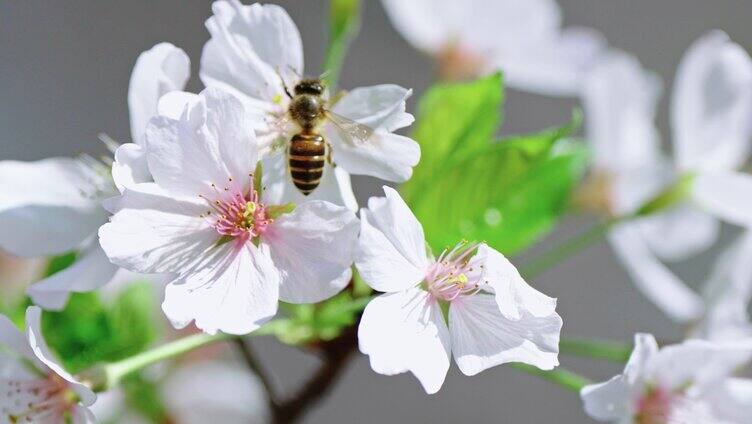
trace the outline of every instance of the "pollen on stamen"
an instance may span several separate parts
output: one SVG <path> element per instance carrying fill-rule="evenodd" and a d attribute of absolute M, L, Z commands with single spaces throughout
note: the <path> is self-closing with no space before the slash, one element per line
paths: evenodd
<path fill-rule="evenodd" d="M 252 238 L 262 234 L 273 220 L 267 216 L 266 208 L 260 201 L 258 191 L 252 190 L 247 193 L 239 192 L 237 186 L 223 187 L 223 191 L 216 190 L 216 184 L 211 184 L 217 194 L 215 199 L 209 200 L 205 195 L 198 195 L 208 203 L 216 214 L 209 212 L 202 214 L 202 218 L 209 219 L 213 228 L 223 236 Z M 225 194 L 218 193 L 232 192 L 229 197 Z M 229 181 L 233 181 L 230 176 Z"/>

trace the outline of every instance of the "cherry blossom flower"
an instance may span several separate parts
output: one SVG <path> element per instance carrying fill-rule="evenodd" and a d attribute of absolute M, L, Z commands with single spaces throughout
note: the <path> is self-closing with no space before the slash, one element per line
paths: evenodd
<path fill-rule="evenodd" d="M 360 351 L 370 356 L 371 367 L 378 373 L 389 375 L 410 371 L 416 376 L 428 393 L 436 393 L 442 385 L 449 367 L 452 353 L 463 374 L 474 375 L 493 366 L 509 362 L 523 362 L 544 369 L 551 369 L 558 365 L 558 343 L 562 320 L 555 311 L 556 301 L 529 286 L 505 257 L 485 244 L 463 242 L 435 258 L 427 250 L 422 227 L 397 192 L 384 186 L 386 197 L 370 199 L 368 209 L 361 209 L 361 231 L 355 265 L 365 281 L 374 289 L 385 293 L 372 300 L 365 309 L 358 331 Z M 448 326 L 443 308 L 448 308 Z"/>
<path fill-rule="evenodd" d="M 64 369 L 54 358 L 44 340 L 41 330 L 41 310 L 37 307 L 28 307 L 26 314 L 26 336 L 22 334 L 7 317 L 0 315 L 0 394 L 0 423 L 6 424 L 15 423 L 64 423 L 69 416 L 73 424 L 96 423 L 94 416 L 88 409 L 96 400 L 96 395 L 86 386 L 78 381 Z"/>
<path fill-rule="evenodd" d="M 293 185 L 288 174 L 284 152 L 286 145 L 298 129 L 288 115 L 289 98 L 285 91 L 285 84 L 291 91 L 303 74 L 303 49 L 300 35 L 296 26 L 284 9 L 278 6 L 255 4 L 246 7 L 237 0 L 215 1 L 212 6 L 214 15 L 205 22 L 212 37 L 204 48 L 201 60 L 201 79 L 207 87 L 219 87 L 236 95 L 244 101 L 249 109 L 259 116 L 256 132 L 260 141 L 271 148 L 271 154 L 265 161 L 265 185 L 269 191 L 269 195 L 281 202 L 300 202 L 304 197 Z M 357 206 L 350 184 L 350 174 L 362 174 L 396 182 L 403 182 L 411 177 L 413 167 L 418 163 L 420 152 L 417 142 L 392 132 L 412 124 L 413 116 L 405 112 L 405 102 L 412 92 L 396 85 L 379 85 L 370 87 L 357 88 L 347 93 L 333 105 L 329 106 L 332 112 L 370 127 L 375 131 L 367 143 L 350 143 L 344 140 L 341 130 L 328 120 L 319 129 L 331 148 L 332 160 L 337 166 L 327 163 L 320 185 L 309 197 L 348 206 L 355 211 Z"/>
<path fill-rule="evenodd" d="M 587 69 L 592 65 L 605 44 L 602 36 L 593 30 L 582 28 L 561 29 L 561 12 L 555 0 L 474 0 L 459 2 L 448 0 L 381 0 L 396 29 L 415 47 L 435 57 L 445 77 L 452 78 L 472 77 L 498 70 L 504 71 L 506 84 L 513 88 L 549 95 L 577 95 Z"/>
<path fill-rule="evenodd" d="M 154 117 L 147 127 L 145 142 L 148 167 L 155 182 L 138 184 L 124 191 L 117 212 L 99 231 L 101 245 L 111 261 L 124 268 L 140 273 L 171 273 L 176 277 L 167 287 L 163 309 L 175 327 L 181 328 L 194 320 L 199 328 L 211 334 L 219 330 L 227 333 L 242 334 L 252 331 L 276 313 L 278 298 L 288 302 L 317 302 L 336 294 L 350 281 L 353 248 L 357 238 L 358 224 L 353 212 L 325 201 L 310 201 L 297 205 L 291 213 L 288 206 L 270 203 L 254 184 L 253 178 L 258 152 L 252 118 L 237 98 L 218 89 L 207 89 L 187 104 L 179 120 L 164 116 Z"/>
<path fill-rule="evenodd" d="M 752 408 L 752 381 L 731 377 L 732 371 L 741 364 L 739 352 L 750 352 L 750 345 L 721 345 L 699 340 L 692 340 L 659 349 L 655 339 L 650 334 L 637 334 L 635 338 L 635 348 L 623 373 L 605 382 L 586 386 L 581 391 L 585 412 L 594 419 L 604 422 L 644 424 L 665 424 L 672 423 L 695 424 L 717 423 L 724 424 L 740 424 L 748 422 Z"/>
<path fill-rule="evenodd" d="M 660 153 L 660 138 L 654 124 L 655 109 L 660 93 L 660 83 L 654 75 L 643 70 L 635 58 L 616 51 L 605 56 L 590 74 L 582 96 L 588 120 L 588 135 L 595 153 L 595 177 L 600 183 L 610 214 L 617 216 L 629 215 L 673 184 L 691 183 L 689 198 L 665 211 L 619 225 L 610 233 L 611 244 L 642 292 L 669 316 L 678 321 L 697 320 L 703 313 L 703 300 L 683 284 L 660 260 L 682 260 L 706 249 L 717 240 L 720 219 L 748 228 L 752 222 L 752 211 L 739 195 L 752 190 L 752 176 L 735 171 L 744 161 L 749 149 L 752 126 L 748 118 L 752 112 L 752 62 L 747 54 L 724 33 L 715 31 L 702 37 L 689 49 L 678 69 L 672 104 L 672 121 L 674 148 L 673 161 Z"/>
<path fill-rule="evenodd" d="M 119 267 L 110 263 L 96 241 L 96 231 L 107 219 L 107 212 L 102 206 L 103 201 L 117 194 L 116 185 L 121 187 L 138 176 L 137 156 L 130 153 L 141 151 L 138 144 L 129 143 L 121 146 L 116 153 L 111 176 L 109 166 L 88 157 L 79 159 L 50 158 L 34 162 L 0 161 L 0 223 L 5 229 L 0 236 L 0 247 L 14 254 L 24 256 L 40 256 L 57 255 L 73 250 L 79 250 L 78 259 L 72 266 L 31 286 L 27 292 L 35 303 L 47 309 L 61 309 L 67 302 L 70 293 L 91 291 L 104 285 L 113 278 Z M 155 112 L 158 98 L 167 91 L 182 87 L 186 80 L 179 75 L 187 73 L 188 64 L 183 51 L 163 42 L 141 55 L 133 70 L 129 92 L 130 113 L 133 139 L 140 142 L 146 120 Z M 155 69 L 170 69 L 170 72 L 157 73 Z"/>

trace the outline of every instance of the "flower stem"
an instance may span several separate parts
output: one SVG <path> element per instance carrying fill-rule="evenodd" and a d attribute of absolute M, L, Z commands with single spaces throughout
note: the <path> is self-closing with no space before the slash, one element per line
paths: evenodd
<path fill-rule="evenodd" d="M 527 279 L 532 279 L 559 263 L 594 243 L 602 239 L 613 225 L 623 220 L 619 219 L 612 219 L 600 223 L 583 232 L 568 239 L 552 249 L 547 251 L 520 267 L 521 274 Z"/>
<path fill-rule="evenodd" d="M 561 338 L 559 345 L 560 353 L 565 355 L 578 356 L 609 361 L 620 363 L 625 363 L 631 354 L 632 347 L 627 344 L 616 342 L 586 339 L 568 338 Z"/>
<path fill-rule="evenodd" d="M 556 384 L 570 391 L 578 392 L 585 386 L 592 383 L 589 379 L 579 375 L 560 366 L 553 370 L 546 371 L 530 365 L 519 363 L 512 363 L 512 367 L 521 371 L 541 378 Z"/>
<path fill-rule="evenodd" d="M 89 371 L 85 371 L 82 376 L 82 381 L 89 381 L 95 391 L 104 391 L 114 387 L 126 377 L 152 364 L 178 356 L 203 346 L 230 338 L 235 336 L 220 333 L 212 335 L 202 333 L 189 336 L 138 354 L 120 361 L 102 365 Z"/>
<path fill-rule="evenodd" d="M 330 0 L 330 39 L 326 54 L 324 66 L 326 74 L 324 78 L 328 86 L 331 93 L 335 94 L 339 76 L 343 63 L 345 55 L 351 42 L 356 36 L 359 31 L 360 25 L 360 19 L 361 0 Z"/>

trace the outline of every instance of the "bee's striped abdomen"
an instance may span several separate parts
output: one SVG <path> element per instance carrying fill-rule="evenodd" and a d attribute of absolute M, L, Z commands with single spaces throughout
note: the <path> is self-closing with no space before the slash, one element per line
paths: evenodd
<path fill-rule="evenodd" d="M 292 180 L 295 186 L 305 195 L 309 194 L 318 187 L 322 176 L 326 158 L 326 144 L 324 139 L 321 135 L 309 133 L 301 133 L 293 136 L 290 142 L 288 150 L 288 164 Z"/>

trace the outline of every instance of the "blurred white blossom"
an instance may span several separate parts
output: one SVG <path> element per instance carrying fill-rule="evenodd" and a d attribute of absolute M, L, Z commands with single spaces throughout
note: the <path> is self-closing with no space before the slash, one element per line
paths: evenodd
<path fill-rule="evenodd" d="M 62 368 L 50 352 L 41 333 L 41 310 L 37 307 L 28 307 L 26 314 L 26 335 L 22 334 L 7 317 L 0 315 L 0 424 L 23 423 L 64 423 L 69 413 L 73 424 L 92 424 L 96 422 L 94 416 L 88 408 L 95 402 L 96 396 L 88 387 L 78 381 Z"/>
<path fill-rule="evenodd" d="M 219 87 L 236 95 L 245 103 L 248 110 L 258 116 L 255 129 L 259 142 L 271 148 L 271 154 L 265 161 L 265 185 L 269 191 L 269 196 L 281 203 L 302 201 L 304 196 L 292 185 L 283 152 L 292 135 L 298 131 L 287 113 L 290 99 L 285 92 L 285 84 L 290 92 L 303 75 L 303 51 L 301 38 L 297 28 L 285 10 L 279 6 L 255 4 L 246 7 L 237 0 L 219 1 L 212 3 L 214 15 L 205 22 L 212 37 L 204 48 L 201 60 L 201 79 L 207 87 Z M 331 148 L 332 158 L 336 168 L 327 163 L 320 185 L 309 197 L 333 202 L 356 210 L 357 206 L 350 184 L 350 174 L 364 174 L 391 181 L 402 182 L 410 178 L 413 167 L 419 162 L 420 150 L 417 142 L 392 132 L 412 124 L 413 116 L 405 112 L 405 102 L 412 92 L 396 85 L 380 85 L 355 89 L 347 93 L 330 108 L 332 112 L 370 127 L 375 131 L 367 143 L 357 144 L 345 141 L 341 131 L 328 121 L 319 129 Z"/>
<path fill-rule="evenodd" d="M 381 0 L 394 26 L 412 45 L 437 59 L 446 77 L 454 78 L 471 77 L 501 69 L 504 73 L 506 84 L 513 88 L 549 95 L 577 95 L 587 71 L 599 55 L 605 43 L 601 35 L 591 29 L 579 28 L 561 29 L 562 16 L 558 4 L 553 0 L 468 0 L 464 1 L 442 0 Z"/>
<path fill-rule="evenodd" d="M 558 344 L 562 321 L 555 311 L 556 300 L 537 291 L 526 283 L 512 264 L 500 253 L 486 245 L 461 243 L 436 259 L 428 252 L 422 226 L 395 190 L 384 186 L 386 197 L 370 198 L 368 209 L 361 209 L 361 231 L 355 265 L 365 281 L 376 290 L 385 293 L 372 300 L 366 307 L 358 329 L 360 351 L 370 356 L 371 367 L 378 373 L 392 375 L 409 371 L 416 376 L 427 393 L 435 393 L 441 388 L 450 364 L 451 353 L 463 374 L 474 375 L 490 367 L 509 362 L 522 362 L 547 370 L 558 366 Z M 448 307 L 448 317 L 444 314 L 443 307 Z"/>
<path fill-rule="evenodd" d="M 670 317 L 679 321 L 695 320 L 703 314 L 703 300 L 683 284 L 661 261 L 685 259 L 706 249 L 717 240 L 719 229 L 719 218 L 731 223 L 749 227 L 752 223 L 752 208 L 748 207 L 745 193 L 752 192 L 752 176 L 734 171 L 746 161 L 752 129 L 752 62 L 747 54 L 724 33 L 715 31 L 700 38 L 687 52 L 678 69 L 672 102 L 673 161 L 661 153 L 659 136 L 653 122 L 660 93 L 660 83 L 654 75 L 643 70 L 638 61 L 625 53 L 613 52 L 606 55 L 590 74 L 583 96 L 587 120 L 587 132 L 594 151 L 595 165 L 594 178 L 603 180 L 610 214 L 624 216 L 632 213 L 673 184 L 690 184 L 688 199 L 659 213 L 618 225 L 611 233 L 610 241 L 639 288 Z"/>
<path fill-rule="evenodd" d="M 182 51 L 167 43 L 161 43 L 140 56 L 132 73 L 128 96 L 133 143 L 123 144 L 116 152 L 112 172 L 107 164 L 87 157 L 81 159 L 51 158 L 35 162 L 0 161 L 0 226 L 6 229 L 0 234 L 0 247 L 14 254 L 25 256 L 40 256 L 57 255 L 78 249 L 78 258 L 72 266 L 45 279 L 30 287 L 27 292 L 35 303 L 47 309 L 59 309 L 64 307 L 71 292 L 82 292 L 94 290 L 108 283 L 119 269 L 107 259 L 96 240 L 96 229 L 106 222 L 108 214 L 101 204 L 117 194 L 116 186 L 120 188 L 143 178 L 141 144 L 146 121 L 155 114 L 159 97 L 170 90 L 181 89 L 186 82 L 188 69 L 187 57 Z"/>
<path fill-rule="evenodd" d="M 733 370 L 742 363 L 744 356 L 739 356 L 740 351 L 749 355 L 751 345 L 727 344 L 722 345 L 700 340 L 690 340 L 660 349 L 652 335 L 639 333 L 635 338 L 635 347 L 623 373 L 605 382 L 586 386 L 580 391 L 586 413 L 598 421 L 625 424 L 664 424 L 668 423 L 697 424 L 746 424 L 752 414 L 752 381 L 732 377 Z"/>
<path fill-rule="evenodd" d="M 175 274 L 175 279 L 167 287 L 163 310 L 175 326 L 181 328 L 195 320 L 198 327 L 211 334 L 219 330 L 227 333 L 242 334 L 252 331 L 276 313 L 278 298 L 288 302 L 318 302 L 339 292 L 350 280 L 353 249 L 357 235 L 357 217 L 346 208 L 322 201 L 309 201 L 295 206 L 294 210 L 268 202 L 263 194 L 258 192 L 253 180 L 259 154 L 251 119 L 237 98 L 218 89 L 205 89 L 193 103 L 186 104 L 179 121 L 162 115 L 151 120 L 146 131 L 146 158 L 154 183 L 141 183 L 125 190 L 111 221 L 100 229 L 100 242 L 111 261 L 135 272 Z"/>

